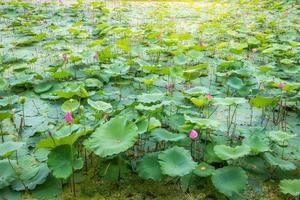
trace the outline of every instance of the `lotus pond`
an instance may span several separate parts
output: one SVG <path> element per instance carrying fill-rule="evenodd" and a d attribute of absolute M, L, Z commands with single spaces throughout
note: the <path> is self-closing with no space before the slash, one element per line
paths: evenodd
<path fill-rule="evenodd" d="M 0 200 L 32 199 L 178 199 L 236 200 L 251 199 L 299 199 L 300 190 L 300 1 L 248 0 L 212 0 L 176 2 L 110 1 L 41 1 L 1 0 L 0 6 Z"/>

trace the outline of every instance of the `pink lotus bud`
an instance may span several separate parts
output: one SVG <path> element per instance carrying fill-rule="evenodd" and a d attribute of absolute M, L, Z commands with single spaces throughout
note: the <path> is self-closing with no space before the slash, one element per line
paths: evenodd
<path fill-rule="evenodd" d="M 62 0 L 58 0 L 58 3 L 62 4 L 63 3 Z"/>
<path fill-rule="evenodd" d="M 72 123 L 73 120 L 72 115 L 70 111 L 67 111 L 65 117 L 65 121 L 68 123 Z"/>
<path fill-rule="evenodd" d="M 277 84 L 278 88 L 282 90 L 284 88 L 285 84 L 281 82 Z"/>
<path fill-rule="evenodd" d="M 257 51 L 256 47 L 255 49 L 254 47 L 252 50 L 252 53 L 256 53 Z"/>
<path fill-rule="evenodd" d="M 213 97 L 209 92 L 206 97 L 207 97 L 208 100 L 211 100 Z"/>
<path fill-rule="evenodd" d="M 63 56 L 62 56 L 64 61 L 67 61 L 68 59 L 68 55 L 67 54 L 63 54 Z"/>
<path fill-rule="evenodd" d="M 189 133 L 189 137 L 192 139 L 196 139 L 198 136 L 198 134 L 196 130 L 192 129 Z"/>

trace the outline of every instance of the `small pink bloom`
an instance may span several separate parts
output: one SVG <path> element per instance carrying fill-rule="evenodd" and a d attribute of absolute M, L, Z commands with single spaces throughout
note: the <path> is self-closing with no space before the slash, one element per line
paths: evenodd
<path fill-rule="evenodd" d="M 252 50 L 252 53 L 256 53 L 257 51 L 256 47 L 255 49 L 254 47 Z"/>
<path fill-rule="evenodd" d="M 66 61 L 68 60 L 68 55 L 67 54 L 63 54 L 63 60 Z"/>
<path fill-rule="evenodd" d="M 192 139 L 196 139 L 198 136 L 198 134 L 196 130 L 192 129 L 189 133 L 189 137 Z"/>
<path fill-rule="evenodd" d="M 284 88 L 285 84 L 281 82 L 277 84 L 278 88 L 282 90 Z"/>
<path fill-rule="evenodd" d="M 72 115 L 70 111 L 67 111 L 65 117 L 65 121 L 68 123 L 72 123 L 73 120 Z"/>
<path fill-rule="evenodd" d="M 211 100 L 213 97 L 209 92 L 206 97 L 207 97 L 208 100 Z"/>
<path fill-rule="evenodd" d="M 62 4 L 63 3 L 62 0 L 58 0 L 58 2 Z"/>

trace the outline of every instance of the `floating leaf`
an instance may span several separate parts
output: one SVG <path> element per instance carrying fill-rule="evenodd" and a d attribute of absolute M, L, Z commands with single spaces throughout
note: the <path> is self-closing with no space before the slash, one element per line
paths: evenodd
<path fill-rule="evenodd" d="M 286 180 L 281 180 L 280 183 L 280 189 L 282 193 L 286 194 L 290 194 L 294 196 L 300 195 L 300 179 L 296 179 L 292 180 L 284 179 Z"/>
<path fill-rule="evenodd" d="M 215 169 L 215 167 L 204 162 L 202 162 L 198 164 L 198 167 L 197 165 L 193 172 L 195 174 L 198 176 L 202 177 L 206 177 L 212 175 L 214 173 Z"/>
<path fill-rule="evenodd" d="M 68 145 L 63 145 L 55 148 L 48 154 L 48 159 L 47 163 L 49 168 L 52 170 L 53 174 L 56 178 L 61 178 L 65 179 L 67 178 L 71 175 L 73 171 L 77 169 L 81 169 L 83 165 L 83 160 L 79 158 L 77 158 L 77 153 L 75 149 L 72 146 Z"/>
<path fill-rule="evenodd" d="M 214 174 L 212 176 L 212 180 L 213 184 L 216 188 L 219 191 L 227 196 L 232 196 L 233 194 L 241 192 L 246 186 L 247 182 L 247 178 L 246 173 L 242 168 L 235 166 L 227 166 L 216 170 Z"/>
<path fill-rule="evenodd" d="M 162 178 L 163 177 L 162 172 L 160 168 L 158 157 L 159 153 L 157 152 L 153 152 L 155 153 L 147 153 L 142 159 L 137 162 L 137 171 L 140 177 L 144 178 L 145 179 L 152 179 L 158 181 L 160 181 Z"/>
<path fill-rule="evenodd" d="M 244 156 L 249 154 L 250 153 L 250 149 L 249 146 L 245 145 L 244 145 L 233 147 L 228 146 L 224 145 L 216 145 L 214 148 L 214 150 L 216 154 L 219 158 L 223 160 L 236 159 Z"/>
<path fill-rule="evenodd" d="M 296 168 L 295 164 L 289 161 L 280 159 L 280 158 L 275 157 L 271 154 L 269 153 L 265 153 L 265 156 L 267 160 L 270 164 L 274 166 L 278 166 L 280 169 L 285 170 L 292 170 L 296 169 Z"/>
<path fill-rule="evenodd" d="M 92 151 L 97 155 L 104 157 L 116 154 L 125 151 L 129 148 L 133 146 L 137 139 L 138 133 L 138 129 L 136 125 L 125 117 L 121 116 L 112 119 L 108 122 L 101 126 L 97 129 L 92 134 L 90 138 L 84 141 L 86 148 Z"/>
<path fill-rule="evenodd" d="M 183 176 L 188 174 L 193 170 L 195 169 L 196 163 L 193 161 L 189 151 L 181 147 L 174 146 L 174 147 L 168 149 L 160 153 L 158 157 L 159 157 L 159 161 L 163 174 L 165 174 L 171 176 Z"/>
<path fill-rule="evenodd" d="M 161 128 L 157 128 L 155 129 L 151 132 L 151 136 L 152 136 L 158 141 L 173 141 L 173 142 L 181 140 L 187 137 L 186 136 L 185 134 L 175 134 L 170 132 L 165 129 Z"/>
<path fill-rule="evenodd" d="M 76 110 L 77 110 L 80 105 L 80 104 L 77 100 L 71 99 L 67 101 L 66 101 L 62 104 L 61 109 L 65 112 L 71 111 L 72 112 Z"/>
<path fill-rule="evenodd" d="M 111 104 L 101 101 L 93 101 L 89 99 L 87 101 L 89 105 L 98 111 L 106 112 L 112 109 L 112 108 Z"/>

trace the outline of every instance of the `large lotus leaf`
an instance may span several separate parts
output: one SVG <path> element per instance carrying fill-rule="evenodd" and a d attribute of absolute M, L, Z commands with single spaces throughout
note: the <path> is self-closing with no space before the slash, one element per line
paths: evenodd
<path fill-rule="evenodd" d="M 46 182 L 41 185 L 37 186 L 35 190 L 32 191 L 32 195 L 34 199 L 35 198 L 39 200 L 48 200 L 52 199 L 63 192 L 61 182 L 60 180 L 53 177 L 54 176 L 49 176 L 46 181 Z"/>
<path fill-rule="evenodd" d="M 216 188 L 219 191 L 227 196 L 232 196 L 233 194 L 241 192 L 246 187 L 247 181 L 247 177 L 246 173 L 242 168 L 235 166 L 227 166 L 216 170 L 214 174 L 212 176 L 212 180 L 213 184 Z"/>
<path fill-rule="evenodd" d="M 84 81 L 85 82 L 85 86 L 88 87 L 93 88 L 91 87 L 96 88 L 101 88 L 103 85 L 101 81 L 95 78 L 89 78 Z"/>
<path fill-rule="evenodd" d="M 242 88 L 244 84 L 242 80 L 240 78 L 233 76 L 234 77 L 230 77 L 227 82 L 227 85 L 236 90 L 238 90 Z"/>
<path fill-rule="evenodd" d="M 66 101 L 62 104 L 61 108 L 64 112 L 68 112 L 68 111 L 72 112 L 76 110 L 77 110 L 80 105 L 80 104 L 77 100 L 71 99 L 67 101 Z"/>
<path fill-rule="evenodd" d="M 250 99 L 250 105 L 254 107 L 262 107 L 273 106 L 280 100 L 276 97 L 269 97 L 257 96 L 255 97 Z"/>
<path fill-rule="evenodd" d="M 5 187 L 10 185 L 10 183 L 14 181 L 17 177 L 17 175 L 15 171 L 12 167 L 7 159 L 5 160 L 0 160 L 0 189 L 5 188 Z M 14 168 L 15 166 L 15 161 L 10 161 L 12 164 Z"/>
<path fill-rule="evenodd" d="M 0 106 L 3 106 L 4 107 L 8 105 L 12 105 L 16 103 L 18 101 L 19 97 L 17 95 L 13 95 L 11 96 L 7 96 L 1 99 L 0 102 Z"/>
<path fill-rule="evenodd" d="M 281 131 L 271 131 L 267 133 L 268 137 L 273 141 L 278 142 L 276 143 L 282 144 L 289 141 L 291 139 L 296 136 L 296 135 Z"/>
<path fill-rule="evenodd" d="M 296 169 L 296 168 L 295 164 L 289 161 L 280 159 L 280 158 L 275 157 L 271 154 L 269 153 L 265 153 L 266 160 L 272 165 L 274 166 L 278 166 L 280 169 L 285 170 L 292 170 Z"/>
<path fill-rule="evenodd" d="M 153 93 L 149 94 L 143 93 L 145 94 L 138 95 L 137 98 L 139 102 L 144 103 L 154 103 L 162 100 L 164 96 L 164 94 L 160 93 Z"/>
<path fill-rule="evenodd" d="M 38 94 L 39 94 L 49 91 L 53 86 L 53 84 L 49 82 L 41 82 L 43 83 L 38 83 L 38 84 L 34 86 L 34 92 Z"/>
<path fill-rule="evenodd" d="M 21 200 L 21 192 L 14 191 L 7 187 L 7 188 L 0 190 L 0 199 L 3 200 Z"/>
<path fill-rule="evenodd" d="M 200 95 L 209 93 L 209 92 L 208 88 L 200 86 L 196 86 L 198 87 L 194 87 L 185 91 L 185 93 L 191 96 L 200 96 Z"/>
<path fill-rule="evenodd" d="M 49 137 L 42 139 L 37 143 L 36 147 L 39 148 L 55 148 L 56 146 L 65 145 L 71 145 L 75 143 L 79 137 L 83 136 L 90 132 L 91 131 L 88 130 L 84 131 L 78 131 L 70 135 L 68 133 L 67 136 L 61 137 Z"/>
<path fill-rule="evenodd" d="M 249 146 L 245 145 L 244 145 L 233 147 L 228 146 L 224 145 L 216 145 L 214 148 L 214 150 L 216 154 L 219 158 L 223 160 L 236 159 L 244 156 L 249 154 L 250 153 L 250 149 Z"/>
<path fill-rule="evenodd" d="M 213 100 L 213 104 L 218 105 L 226 106 L 237 105 L 246 103 L 248 101 L 244 98 L 234 97 L 227 97 L 225 98 L 214 98 Z"/>
<path fill-rule="evenodd" d="M 165 129 L 161 128 L 158 128 L 154 129 L 151 133 L 151 135 L 158 141 L 178 141 L 183 139 L 187 137 L 186 136 L 185 134 L 176 134 L 172 133 Z"/>
<path fill-rule="evenodd" d="M 108 122 L 96 129 L 89 139 L 85 140 L 84 144 L 86 148 L 92 151 L 97 155 L 104 157 L 116 154 L 125 151 L 129 148 L 133 146 L 137 139 L 138 135 L 138 129 L 136 125 L 125 117 L 121 116 L 112 119 Z"/>
<path fill-rule="evenodd" d="M 300 195 L 300 179 L 296 179 L 292 180 L 284 179 L 286 180 L 281 180 L 280 183 L 280 189 L 282 193 L 286 194 L 290 194 L 294 196 Z"/>
<path fill-rule="evenodd" d="M 175 146 L 173 147 L 168 149 L 164 151 L 159 154 L 159 161 L 163 174 L 165 174 L 171 176 L 183 176 L 188 174 L 193 170 L 195 169 L 196 164 L 192 159 L 190 152 L 182 147 Z"/>
<path fill-rule="evenodd" d="M 137 162 L 137 171 L 140 177 L 144 178 L 145 179 L 152 179 L 158 181 L 160 181 L 163 177 L 159 162 L 158 157 L 159 153 L 157 152 L 153 152 L 155 153 L 148 153 L 141 159 Z"/>
<path fill-rule="evenodd" d="M 193 173 L 197 175 L 198 176 L 202 177 L 206 177 L 212 175 L 215 171 L 215 167 L 204 162 L 200 162 L 202 163 L 199 163 L 197 167 L 194 169 Z"/>
<path fill-rule="evenodd" d="M 257 154 L 261 152 L 264 152 L 269 151 L 270 147 L 269 146 L 269 142 L 266 138 L 258 136 L 259 135 L 253 134 L 251 135 L 243 141 L 243 144 L 249 146 L 251 150 L 251 153 Z"/>
<path fill-rule="evenodd" d="M 210 163 L 219 162 L 223 161 L 215 154 L 214 149 L 214 148 L 213 144 L 209 143 L 206 147 L 204 153 L 204 161 Z"/>
<path fill-rule="evenodd" d="M 123 158 L 119 156 L 112 159 L 109 159 L 103 162 L 101 162 L 101 164 L 99 168 L 99 173 L 100 177 L 104 180 L 114 181 L 118 181 L 122 178 L 124 178 L 128 177 L 129 173 L 128 163 L 127 160 L 123 159 Z"/>
<path fill-rule="evenodd" d="M 79 129 L 79 125 L 75 124 L 68 124 L 70 125 L 66 125 L 61 128 L 55 132 L 56 133 L 52 135 L 56 138 L 61 138 L 66 137 L 70 135 L 74 132 L 78 130 Z"/>
<path fill-rule="evenodd" d="M 5 90 L 8 86 L 7 82 L 1 78 L 0 79 L 0 91 L 1 91 Z"/>
<path fill-rule="evenodd" d="M 50 171 L 45 163 L 40 163 L 35 160 L 34 157 L 30 156 L 24 156 L 19 158 L 18 171 L 19 175 L 19 179 L 14 181 L 12 184 L 12 188 L 17 191 L 25 190 L 25 185 L 27 189 L 33 190 L 39 184 L 40 184 L 44 183 Z"/>
<path fill-rule="evenodd" d="M 101 101 L 93 101 L 89 99 L 88 98 L 87 102 L 89 105 L 98 111 L 106 112 L 112 109 L 112 107 L 110 103 L 108 103 Z"/>
<path fill-rule="evenodd" d="M 0 157 L 4 158 L 8 158 L 9 157 L 16 151 L 21 148 L 24 144 L 25 143 L 17 142 L 8 141 L 8 142 L 1 143 L 0 146 Z"/>
<path fill-rule="evenodd" d="M 57 178 L 61 178 L 65 179 L 69 177 L 72 173 L 73 171 L 77 169 L 81 169 L 83 165 L 83 161 L 81 158 L 77 158 L 77 155 L 75 150 L 72 146 L 68 145 L 64 145 L 54 148 L 49 154 L 47 163 L 49 168 L 53 171 L 53 175 Z"/>
<path fill-rule="evenodd" d="M 0 121 L 4 121 L 3 120 L 11 118 L 12 114 L 10 112 L 6 111 L 0 111 Z"/>

